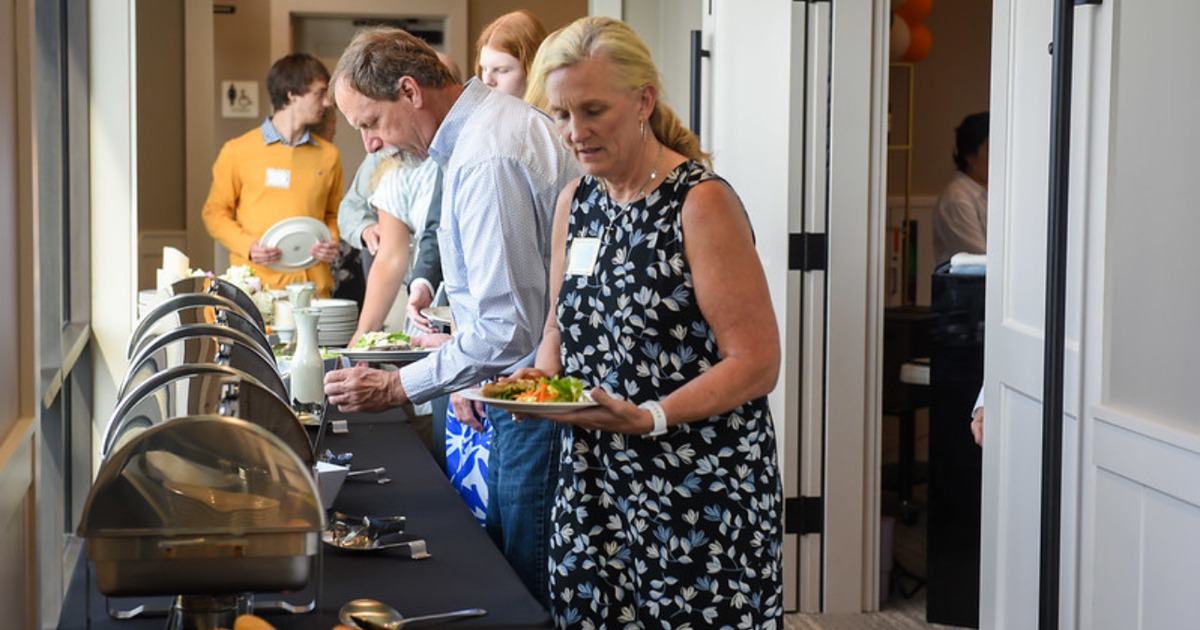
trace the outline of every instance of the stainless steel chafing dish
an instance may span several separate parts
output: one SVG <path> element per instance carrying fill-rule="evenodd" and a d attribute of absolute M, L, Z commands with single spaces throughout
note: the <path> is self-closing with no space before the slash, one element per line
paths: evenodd
<path fill-rule="evenodd" d="M 279 373 L 274 355 L 245 334 L 227 326 L 212 324 L 185 324 L 158 336 L 147 343 L 130 362 L 130 366 L 118 391 L 118 397 L 122 398 L 137 385 L 170 366 L 207 363 L 232 367 L 252 376 L 284 399 L 288 400 L 288 392 Z"/>
<path fill-rule="evenodd" d="M 310 467 L 315 464 L 313 449 L 307 432 L 287 402 L 276 393 L 251 376 L 234 368 L 210 364 L 186 364 L 168 368 L 151 376 L 129 391 L 118 403 L 105 430 L 101 456 L 105 457 L 139 432 L 174 418 L 196 415 L 224 415 L 248 420 L 280 438 Z"/>
<path fill-rule="evenodd" d="M 181 325 L 202 323 L 226 325 L 248 336 L 256 342 L 267 352 L 271 352 L 271 347 L 264 330 L 253 317 L 234 301 L 216 294 L 190 293 L 169 297 L 159 303 L 139 321 L 127 345 L 126 358 L 134 358 L 146 344 L 163 331 L 175 328 Z"/>
<path fill-rule="evenodd" d="M 279 438 L 255 424 L 230 417 L 198 416 L 175 418 L 139 433 L 105 459 L 86 501 L 78 535 L 85 537 L 99 590 L 108 596 L 215 595 L 260 591 L 290 591 L 306 586 L 325 521 L 311 469 Z"/>
<path fill-rule="evenodd" d="M 236 285 L 216 277 L 197 276 L 178 280 L 170 286 L 170 292 L 174 295 L 189 293 L 208 293 L 222 296 L 235 302 L 247 312 L 259 327 L 265 330 L 265 323 L 260 312 L 250 296 Z"/>

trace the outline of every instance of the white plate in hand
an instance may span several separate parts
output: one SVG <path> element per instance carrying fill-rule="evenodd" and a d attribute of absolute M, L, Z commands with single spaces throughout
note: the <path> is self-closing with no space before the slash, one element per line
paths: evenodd
<path fill-rule="evenodd" d="M 426 317 L 433 323 L 443 325 L 450 325 L 452 322 L 451 310 L 449 306 L 433 306 L 421 309 L 420 314 Z"/>
<path fill-rule="evenodd" d="M 407 350 L 376 350 L 356 348 L 331 348 L 327 351 L 344 356 L 352 362 L 385 363 L 411 363 L 426 357 L 436 348 L 415 348 Z"/>
<path fill-rule="evenodd" d="M 323 223 L 311 217 L 292 217 L 281 221 L 269 228 L 260 239 L 260 243 L 263 247 L 278 248 L 282 254 L 278 261 L 266 266 L 277 271 L 300 271 L 316 265 L 318 261 L 311 255 L 312 247 L 318 243 L 331 241 L 332 237 L 328 227 Z"/>
<path fill-rule="evenodd" d="M 582 396 L 582 400 L 575 402 L 527 402 L 495 398 L 485 396 L 481 393 L 480 388 L 471 388 L 458 392 L 462 397 L 470 400 L 479 402 L 508 411 L 537 416 L 540 413 L 563 413 L 598 406 L 586 392 Z"/>

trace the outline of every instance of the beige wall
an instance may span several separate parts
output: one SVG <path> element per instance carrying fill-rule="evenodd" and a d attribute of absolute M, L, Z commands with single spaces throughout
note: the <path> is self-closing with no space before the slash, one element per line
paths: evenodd
<path fill-rule="evenodd" d="M 270 2 L 257 1 L 253 2 L 237 2 L 235 14 L 213 14 L 214 54 L 214 82 L 212 86 L 213 99 L 220 93 L 221 81 L 234 80 L 257 81 L 259 89 L 259 118 L 223 118 L 218 107 L 214 131 L 216 139 L 214 147 L 217 152 L 225 142 L 260 124 L 270 112 L 270 101 L 266 86 L 266 75 L 273 61 L 270 51 Z"/>
<path fill-rule="evenodd" d="M 989 108 L 991 25 L 992 0 L 960 0 L 955 2 L 938 2 L 924 22 L 933 34 L 933 45 L 928 57 L 915 64 L 915 89 L 912 194 L 916 196 L 937 195 L 953 174 L 954 166 L 951 158 L 954 141 L 954 129 L 965 115 Z M 902 195 L 904 162 L 900 153 L 892 151 L 889 157 L 889 195 Z M 903 125 L 902 112 L 893 105 L 896 114 L 893 125 Z"/>
<path fill-rule="evenodd" d="M 464 73 L 473 74 L 476 55 L 475 42 L 484 27 L 499 16 L 520 9 L 525 9 L 537 16 L 549 33 L 587 14 L 588 10 L 587 0 L 468 0 L 468 13 L 470 52 L 469 67 L 463 68 Z"/>
<path fill-rule="evenodd" d="M 139 104 L 138 125 L 138 204 L 147 211 L 139 213 L 139 230 L 185 230 L 184 148 L 181 140 L 184 126 L 183 81 L 183 25 L 182 3 L 157 0 L 137 0 L 138 27 L 136 49 L 144 52 L 137 57 L 137 74 L 147 79 L 138 82 L 137 95 Z"/>
<path fill-rule="evenodd" d="M 222 80 L 256 81 L 259 85 L 260 115 L 257 119 L 220 117 L 218 106 L 214 122 L 212 151 L 203 164 L 187 166 L 185 154 L 184 77 L 184 0 L 138 0 L 138 123 L 139 129 L 138 232 L 188 230 L 186 186 L 189 168 L 207 171 L 224 142 L 256 126 L 271 110 L 266 88 L 266 73 L 273 60 L 270 49 L 270 1 L 230 1 L 236 10 L 231 14 L 212 14 L 214 52 L 211 97 L 215 100 Z M 534 12 L 551 31 L 587 13 L 587 0 L 468 0 L 470 61 L 464 72 L 473 71 L 474 41 L 481 28 L 498 16 L 521 7 Z M 154 265 L 143 261 L 139 284 L 140 288 L 148 288 Z M 188 252 L 196 262 L 209 259 L 208 251 Z M 144 252 L 147 260 L 157 260 L 157 252 Z"/>
<path fill-rule="evenodd" d="M 4 628 L 35 628 L 37 623 L 36 515 L 33 454 L 38 440 L 34 421 L 35 399 L 33 264 L 34 259 L 33 200 L 34 179 L 32 143 L 32 49 L 31 35 L 33 0 L 1 0 L 0 9 L 0 67 L 0 346 L 7 356 L 0 368 L 0 587 L 0 609 L 4 616 Z"/>

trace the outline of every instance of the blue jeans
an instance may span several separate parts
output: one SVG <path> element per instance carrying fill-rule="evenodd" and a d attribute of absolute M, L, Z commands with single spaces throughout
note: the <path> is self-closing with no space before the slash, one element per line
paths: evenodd
<path fill-rule="evenodd" d="M 557 477 L 552 472 L 551 464 L 555 450 L 553 437 L 557 434 L 557 424 L 546 420 L 532 419 L 514 422 L 510 413 L 489 406 L 488 416 L 494 428 L 489 458 L 488 481 L 489 494 L 486 521 L 487 531 L 533 596 L 545 606 L 549 602 L 548 581 L 548 546 L 550 531 L 549 517 L 554 497 L 553 489 Z"/>

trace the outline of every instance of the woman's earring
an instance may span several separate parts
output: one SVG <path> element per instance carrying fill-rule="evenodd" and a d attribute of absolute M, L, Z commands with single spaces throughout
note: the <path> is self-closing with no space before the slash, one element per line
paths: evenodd
<path fill-rule="evenodd" d="M 643 120 L 639 122 L 640 133 L 642 141 L 645 141 L 646 137 L 645 121 Z"/>

